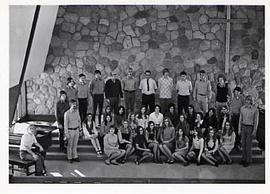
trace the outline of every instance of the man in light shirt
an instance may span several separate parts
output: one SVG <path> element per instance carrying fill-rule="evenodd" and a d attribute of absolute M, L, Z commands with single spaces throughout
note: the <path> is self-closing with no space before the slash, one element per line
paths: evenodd
<path fill-rule="evenodd" d="M 160 100 L 161 111 L 164 115 L 167 112 L 168 106 L 171 102 L 172 98 L 173 82 L 173 80 L 170 76 L 169 78 L 169 71 L 166 67 L 163 71 L 163 75 L 162 77 L 158 79 L 158 85 Z"/>
<path fill-rule="evenodd" d="M 34 153 L 31 149 L 33 145 L 35 145 L 40 148 L 39 149 L 40 152 L 44 151 L 43 147 L 38 143 L 35 137 L 36 133 L 36 129 L 34 126 L 30 125 L 28 128 L 26 133 L 22 136 L 20 146 L 20 157 L 23 161 L 24 160 L 36 161 L 36 176 L 42 176 L 46 175 L 46 172 L 44 162 L 44 158 L 41 154 L 37 153 Z"/>
<path fill-rule="evenodd" d="M 79 136 L 79 132 L 82 128 L 81 125 L 81 121 L 78 110 L 77 109 L 77 101 L 73 99 L 70 102 L 70 109 L 64 113 L 64 127 L 65 135 L 67 139 L 68 143 L 67 148 L 67 159 L 71 164 L 73 161 L 80 162 L 79 158 L 77 154 L 77 147 Z"/>
<path fill-rule="evenodd" d="M 146 111 L 149 110 L 150 108 L 150 113 L 154 112 L 155 104 L 155 94 L 157 87 L 156 81 L 149 76 L 151 76 L 151 72 L 150 70 L 146 70 L 145 73 L 145 78 L 141 80 L 139 87 L 142 93 L 142 105 L 146 107 Z M 149 109 L 148 108 L 149 105 Z"/>
<path fill-rule="evenodd" d="M 125 104 L 126 112 L 126 117 L 130 112 L 134 112 L 135 98 L 135 94 L 137 86 L 137 80 L 133 75 L 133 69 L 131 68 L 128 69 L 128 74 L 122 81 L 124 93 Z"/>
<path fill-rule="evenodd" d="M 192 85 L 191 81 L 187 80 L 187 76 L 186 72 L 182 71 L 180 74 L 180 81 L 179 79 L 176 85 L 176 89 L 178 94 L 177 102 L 178 106 L 178 115 L 183 114 L 183 110 L 185 114 L 188 112 L 188 108 L 190 99 L 190 95 L 192 91 Z"/>
<path fill-rule="evenodd" d="M 206 73 L 204 70 L 201 70 L 200 73 L 200 79 L 196 80 L 194 88 L 193 97 L 195 101 L 197 101 L 200 111 L 201 111 L 205 114 L 208 110 L 208 103 L 210 99 L 211 91 L 211 84 L 209 80 L 207 80 Z"/>

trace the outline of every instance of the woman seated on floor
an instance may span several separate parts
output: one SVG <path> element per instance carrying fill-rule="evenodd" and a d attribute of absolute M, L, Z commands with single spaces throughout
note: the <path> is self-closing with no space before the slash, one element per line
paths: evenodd
<path fill-rule="evenodd" d="M 158 130 L 159 129 L 155 128 L 155 125 L 153 121 L 150 121 L 148 124 L 148 126 L 145 131 L 145 136 L 147 144 L 147 147 L 151 149 L 153 154 L 154 155 L 153 160 L 155 163 L 158 163 L 160 159 L 159 157 L 160 153 L 159 148 L 159 144 L 157 140 L 157 136 Z"/>
<path fill-rule="evenodd" d="M 233 161 L 232 160 L 229 154 L 231 154 L 230 153 L 234 147 L 235 142 L 235 138 L 236 136 L 232 126 L 231 125 L 231 124 L 228 120 L 227 122 L 226 120 L 224 129 L 222 129 L 222 135 L 220 140 L 221 142 L 220 148 L 219 149 L 222 155 L 222 158 L 225 163 L 226 161 L 226 164 L 232 164 Z"/>
<path fill-rule="evenodd" d="M 131 129 L 129 125 L 127 120 L 123 120 L 123 124 L 119 127 L 118 132 L 118 136 L 120 145 L 119 148 L 127 151 L 124 157 L 121 162 L 121 163 L 125 163 L 127 159 L 134 151 L 135 150 L 133 146 L 132 145 L 132 138 Z"/>
<path fill-rule="evenodd" d="M 202 131 L 200 129 L 196 128 L 195 128 L 193 136 L 192 145 L 186 157 L 188 161 L 192 161 L 190 160 L 195 159 L 197 163 L 197 165 L 200 165 L 201 163 L 201 158 L 202 158 L 209 163 L 214 166 L 218 166 L 218 164 L 212 161 L 207 158 L 204 152 L 204 140 L 202 136 Z"/>
<path fill-rule="evenodd" d="M 118 137 L 115 133 L 115 128 L 112 124 L 109 128 L 109 132 L 105 135 L 104 140 L 104 152 L 107 156 L 109 158 L 105 160 L 105 164 L 109 165 L 112 164 L 117 165 L 119 164 L 117 160 L 118 160 L 124 156 L 125 154 L 125 150 L 119 149 L 118 138 Z"/>
<path fill-rule="evenodd" d="M 104 144 L 103 146 L 104 138 L 104 137 L 108 132 L 111 125 L 114 125 L 114 123 L 111 115 L 109 114 L 107 115 L 105 115 L 105 119 L 102 123 L 100 127 L 99 134 L 98 139 L 99 137 L 99 141 L 102 149 L 103 151 Z"/>
<path fill-rule="evenodd" d="M 22 136 L 20 144 L 20 156 L 21 160 L 36 161 L 36 171 L 35 175 L 38 176 L 46 176 L 46 171 L 44 162 L 44 158 L 41 154 L 37 152 L 33 152 L 31 149 L 33 145 L 33 144 L 37 146 L 38 147 L 40 152 L 43 152 L 44 150 L 42 146 L 38 143 L 35 137 L 36 133 L 36 129 L 35 126 L 30 125 L 28 128 L 26 133 Z"/>
<path fill-rule="evenodd" d="M 135 161 L 135 164 L 139 165 L 141 162 L 148 158 L 153 158 L 153 153 L 152 155 L 151 150 L 146 147 L 147 142 L 146 141 L 143 127 L 139 126 L 138 126 L 136 130 L 137 130 L 137 134 L 134 140 L 135 150 L 135 154 L 136 152 L 137 157 Z"/>
<path fill-rule="evenodd" d="M 114 118 L 114 123 L 117 128 L 121 126 L 123 121 L 125 118 L 125 113 L 126 115 L 125 110 L 125 108 L 123 106 L 119 106 L 117 113 Z"/>
<path fill-rule="evenodd" d="M 205 140 L 205 147 L 204 151 L 207 158 L 215 163 L 217 163 L 219 161 L 219 157 L 220 155 L 218 150 L 219 144 L 219 142 L 216 136 L 214 128 L 210 126 L 208 130 L 207 129 L 208 133 L 207 136 Z"/>
<path fill-rule="evenodd" d="M 169 118 L 166 117 L 164 120 L 163 126 L 160 128 L 158 138 L 159 136 L 160 142 L 160 143 L 159 147 L 162 153 L 167 157 L 167 161 L 166 162 L 171 164 L 172 163 L 174 162 L 172 155 L 173 146 L 175 138 L 175 130 Z"/>
<path fill-rule="evenodd" d="M 172 155 L 174 159 L 179 161 L 183 162 L 184 166 L 190 165 L 189 164 L 189 162 L 185 159 L 187 152 L 188 154 L 189 142 L 189 138 L 186 136 L 181 128 L 179 128 L 178 133 L 176 133 L 175 147 L 175 151 Z"/>
<path fill-rule="evenodd" d="M 142 106 L 138 114 L 135 115 L 138 126 L 142 126 L 145 130 L 147 128 L 148 122 L 148 115 L 146 114 L 146 110 L 145 106 Z"/>
<path fill-rule="evenodd" d="M 91 113 L 88 113 L 87 117 L 86 118 L 82 124 L 84 136 L 87 138 L 85 139 L 90 139 L 91 142 L 94 147 L 95 150 L 97 154 L 97 157 L 101 157 L 102 152 L 98 137 L 98 133 L 96 129 L 96 126 Z"/>

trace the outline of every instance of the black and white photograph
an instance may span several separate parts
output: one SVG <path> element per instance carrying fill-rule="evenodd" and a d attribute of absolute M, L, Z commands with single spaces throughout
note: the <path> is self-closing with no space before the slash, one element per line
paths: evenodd
<path fill-rule="evenodd" d="M 258 1 L 258 4 L 208 4 L 198 1 L 196 5 L 178 2 L 163 4 L 156 1 L 150 4 L 105 4 L 101 2 L 78 4 L 15 4 L 8 5 L 8 46 L 9 64 L 6 65 L 9 73 L 8 84 L 8 123 L 2 127 L 7 133 L 8 152 L 8 163 L 3 174 L 8 177 L 8 185 L 24 184 L 108 184 L 112 183 L 123 184 L 243 184 L 264 185 L 266 181 L 265 124 L 265 106 L 266 72 L 265 67 L 266 5 Z"/>

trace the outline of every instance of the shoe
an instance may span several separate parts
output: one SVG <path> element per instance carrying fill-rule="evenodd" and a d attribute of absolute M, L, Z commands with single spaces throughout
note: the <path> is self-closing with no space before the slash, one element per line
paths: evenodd
<path fill-rule="evenodd" d="M 108 160 L 106 160 L 104 161 L 106 165 L 110 165 L 110 161 Z"/>
<path fill-rule="evenodd" d="M 243 166 L 245 167 L 249 167 L 250 164 L 246 162 Z"/>
<path fill-rule="evenodd" d="M 99 153 L 97 153 L 97 157 L 100 158 L 103 156 Z"/>
<path fill-rule="evenodd" d="M 241 165 L 245 165 L 246 162 L 242 160 L 241 161 L 239 164 Z"/>
<path fill-rule="evenodd" d="M 114 160 L 113 159 L 110 163 L 114 165 L 119 165 L 119 163 Z"/>
<path fill-rule="evenodd" d="M 73 158 L 73 161 L 78 162 L 80 162 L 80 160 L 77 156 L 77 158 Z"/>
<path fill-rule="evenodd" d="M 226 163 L 228 165 L 232 164 L 234 162 L 231 160 L 227 160 Z"/>
<path fill-rule="evenodd" d="M 216 161 L 215 166 L 218 167 L 219 167 L 219 165 Z"/>
<path fill-rule="evenodd" d="M 172 164 L 174 163 L 174 160 L 170 159 L 172 160 L 168 160 L 170 161 L 167 163 Z"/>
<path fill-rule="evenodd" d="M 197 162 L 197 166 L 200 166 L 200 162 Z"/>
<path fill-rule="evenodd" d="M 140 164 L 138 160 L 137 159 L 133 162 L 137 165 L 139 165 Z"/>
<path fill-rule="evenodd" d="M 68 160 L 69 163 L 73 163 L 73 160 L 72 159 L 68 159 Z"/>
<path fill-rule="evenodd" d="M 185 163 L 182 165 L 187 166 L 189 165 L 189 162 L 183 162 Z"/>
<path fill-rule="evenodd" d="M 127 161 L 124 159 L 123 159 L 118 162 L 122 164 L 123 164 Z"/>

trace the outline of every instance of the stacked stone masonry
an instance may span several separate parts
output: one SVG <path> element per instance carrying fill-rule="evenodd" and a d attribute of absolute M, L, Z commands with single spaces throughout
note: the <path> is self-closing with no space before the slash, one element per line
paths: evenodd
<path fill-rule="evenodd" d="M 118 72 L 120 80 L 125 75 L 128 67 L 133 67 L 136 78 L 141 79 L 145 70 L 149 69 L 156 80 L 162 75 L 162 71 L 165 67 L 170 69 L 171 75 L 176 83 L 180 72 L 184 70 L 189 74 L 189 78 L 194 83 L 200 69 L 205 69 L 213 87 L 215 89 L 217 75 L 224 73 L 225 41 L 225 25 L 209 23 L 208 18 L 225 18 L 226 10 L 225 6 L 183 6 L 179 5 L 141 6 L 59 6 L 58 13 L 43 74 L 27 81 L 27 109 L 29 114 L 54 114 L 54 106 L 60 90 L 65 88 L 67 77 L 73 77 L 77 82 L 79 73 L 84 73 L 90 82 L 93 78 L 93 72 L 97 69 L 101 71 L 104 78 L 108 78 L 112 71 Z M 265 51 L 264 46 L 264 7 L 258 6 L 232 6 L 232 18 L 247 18 L 249 22 L 244 24 L 232 23 L 230 53 L 230 72 L 227 76 L 231 89 L 237 85 L 241 86 L 246 94 L 252 94 L 258 102 L 264 102 Z M 136 107 L 140 107 L 140 92 L 136 91 L 137 97 Z M 89 99 L 90 107 L 91 111 L 91 99 Z"/>

